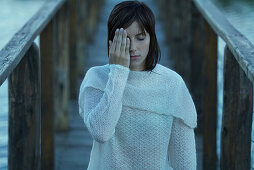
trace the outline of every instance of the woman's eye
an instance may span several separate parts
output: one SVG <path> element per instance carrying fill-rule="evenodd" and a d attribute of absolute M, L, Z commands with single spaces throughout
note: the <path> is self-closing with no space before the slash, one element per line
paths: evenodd
<path fill-rule="evenodd" d="M 138 40 L 142 40 L 141 41 L 145 39 L 143 38 L 138 38 Z"/>

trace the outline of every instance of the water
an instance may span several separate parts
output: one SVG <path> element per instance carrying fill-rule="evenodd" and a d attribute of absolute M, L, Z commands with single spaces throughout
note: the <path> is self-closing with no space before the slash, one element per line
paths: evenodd
<path fill-rule="evenodd" d="M 1 50 L 4 46 L 12 37 L 30 18 L 43 4 L 43 0 L 6 0 L 0 0 L 0 8 L 1 6 L 0 15 L 0 31 L 1 29 L 0 36 L 0 48 Z M 7 170 L 8 144 L 8 81 L 6 80 L 0 87 L 0 170 Z"/>
<path fill-rule="evenodd" d="M 1 50 L 11 37 L 22 27 L 24 23 L 28 21 L 31 16 L 42 6 L 44 0 L 0 0 L 0 4 L 1 8 L 0 13 L 0 48 Z M 225 15 L 235 28 L 237 28 L 241 32 L 254 44 L 254 0 L 212 0 L 216 5 Z M 8 130 L 8 115 L 8 83 L 6 80 L 0 88 L 0 150 L 0 170 L 4 170 L 7 169 L 7 158 Z M 217 154 L 220 150 L 220 130 L 221 124 L 222 106 L 222 95 L 223 83 L 222 79 L 223 73 L 223 54 L 225 43 L 222 39 L 219 38 L 218 42 L 218 55 L 219 60 L 218 63 L 218 87 L 219 91 L 218 98 L 219 102 L 218 111 L 218 121 L 217 138 L 218 136 L 217 145 Z M 251 164 L 254 170 L 254 160 Z M 254 155 L 254 150 L 252 146 L 252 155 Z M 254 138 L 254 133 L 252 133 L 252 141 Z M 252 161 L 254 159 L 252 156 Z M 15 14 L 12 12 L 15 11 Z"/>

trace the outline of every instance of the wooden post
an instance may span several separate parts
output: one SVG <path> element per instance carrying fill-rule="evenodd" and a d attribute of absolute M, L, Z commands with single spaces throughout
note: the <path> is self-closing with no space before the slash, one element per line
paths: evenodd
<path fill-rule="evenodd" d="M 251 137 L 252 123 L 253 101 L 253 86 L 249 79 L 248 79 L 231 52 L 226 45 L 224 56 L 224 76 L 223 115 L 222 119 L 221 142 L 221 160 L 220 166 L 221 170 L 227 170 L 250 169 L 251 147 Z"/>
<path fill-rule="evenodd" d="M 77 57 L 78 63 L 77 61 L 78 73 L 78 77 L 82 77 L 83 78 L 85 74 L 85 60 L 87 53 L 87 44 L 88 36 L 92 36 L 93 37 L 95 35 L 89 35 L 88 32 L 89 24 L 88 20 L 89 14 L 89 6 L 88 1 L 80 0 L 78 0 L 77 3 L 78 3 L 77 8 L 77 12 L 76 10 L 77 16 L 77 28 L 76 32 L 77 36 L 77 43 L 76 41 L 77 47 Z M 94 1 L 93 4 L 96 4 Z M 94 12 L 96 12 L 95 10 Z"/>
<path fill-rule="evenodd" d="M 196 108 L 198 116 L 197 134 L 198 133 L 199 133 L 203 135 L 203 109 L 205 92 L 204 87 L 204 55 L 205 51 L 204 26 L 204 20 L 202 16 L 197 9 L 194 3 L 192 1 L 191 6 L 191 41 L 190 48 L 191 70 L 191 74 L 190 83 L 191 91 Z"/>
<path fill-rule="evenodd" d="M 164 0 L 153 0 L 155 4 L 156 3 L 159 5 L 157 5 L 159 9 L 158 12 L 159 12 L 158 15 L 159 19 L 164 21 L 163 22 L 164 27 L 166 27 L 166 24 L 170 23 L 165 21 L 167 20 L 165 19 L 169 19 L 165 16 L 167 16 L 167 11 L 168 7 L 167 3 L 170 1 Z M 167 31 L 167 29 L 165 29 L 163 30 Z"/>
<path fill-rule="evenodd" d="M 190 87 L 190 42 L 191 38 L 190 34 L 191 28 L 190 30 L 191 22 L 191 1 L 187 1 L 181 0 L 179 1 L 171 0 L 167 3 L 169 6 L 168 13 L 168 20 L 166 21 L 169 25 L 169 31 L 170 49 L 170 58 L 173 59 L 174 66 L 174 70 L 182 76 L 184 80 L 188 87 L 189 89 Z"/>
<path fill-rule="evenodd" d="M 77 57 L 77 0 L 70 0 L 70 12 L 69 33 L 69 57 L 70 55 L 69 62 L 69 79 L 70 91 L 70 95 L 71 99 L 76 99 L 77 97 L 77 77 L 78 73 L 77 62 L 78 58 Z"/>
<path fill-rule="evenodd" d="M 216 140 L 217 118 L 217 36 L 216 34 L 207 22 L 206 20 L 205 23 L 205 42 L 204 69 L 205 67 L 204 74 L 205 74 L 204 81 L 205 90 L 204 105 L 204 125 L 203 148 L 203 168 L 206 170 L 212 170 L 216 169 L 217 159 L 216 148 Z"/>
<path fill-rule="evenodd" d="M 54 82 L 54 94 L 55 124 L 55 129 L 58 131 L 68 130 L 69 126 L 68 112 L 69 110 L 68 103 L 69 105 L 69 14 L 68 3 L 65 3 L 58 13 L 56 15 L 53 20 L 54 24 L 54 31 L 53 35 L 55 35 L 54 48 L 54 65 L 55 63 L 54 70 L 55 75 Z"/>
<path fill-rule="evenodd" d="M 40 56 L 41 62 L 41 96 L 42 94 L 41 103 L 41 150 L 42 148 L 41 155 L 41 163 L 42 165 L 41 169 L 44 170 L 53 170 L 54 168 L 54 99 L 53 85 L 54 79 L 54 66 L 53 61 L 54 63 L 53 54 L 53 28 L 52 21 L 50 21 L 50 22 L 42 32 L 40 36 L 40 48 L 41 58 Z"/>
<path fill-rule="evenodd" d="M 172 25 L 172 23 L 174 19 L 173 11 L 174 7 L 171 5 L 173 5 L 173 1 L 171 0 L 161 0 L 164 1 L 160 4 L 162 4 L 161 9 L 163 17 L 165 28 L 166 28 L 165 31 L 167 37 L 166 39 L 166 43 L 170 46 L 173 41 L 172 36 L 172 35 L 171 31 L 173 30 Z M 171 57 L 170 55 L 171 60 L 173 59 L 172 55 Z"/>
<path fill-rule="evenodd" d="M 93 42 L 94 40 L 94 36 L 96 32 L 96 25 L 99 18 L 100 10 L 101 5 L 103 1 L 101 0 L 88 0 L 87 2 L 88 4 L 89 9 L 88 18 L 88 22 L 87 35 L 88 41 Z M 94 1 L 95 1 L 97 2 L 95 3 Z"/>
<path fill-rule="evenodd" d="M 8 170 L 26 170 L 30 169 L 39 170 L 40 168 L 40 90 L 39 67 L 39 51 L 36 45 L 33 43 L 21 61 L 11 74 L 9 77 L 9 121 L 8 119 L 9 127 L 8 154 Z"/>

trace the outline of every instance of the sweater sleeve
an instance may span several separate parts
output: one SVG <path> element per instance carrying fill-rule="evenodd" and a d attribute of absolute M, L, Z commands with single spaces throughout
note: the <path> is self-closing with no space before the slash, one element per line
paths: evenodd
<path fill-rule="evenodd" d="M 104 91 L 102 91 L 93 87 L 87 87 L 81 88 L 86 85 L 81 85 L 79 97 L 79 108 L 81 117 L 83 114 L 83 119 L 86 126 L 93 139 L 101 143 L 105 142 L 111 138 L 115 132 L 115 127 L 118 121 L 121 114 L 122 108 L 122 99 L 129 72 L 129 68 L 116 64 L 109 64 L 110 71 L 108 76 L 108 80 Z"/>
<path fill-rule="evenodd" d="M 186 125 L 182 120 L 178 118 L 174 118 L 172 127 L 171 136 L 168 149 L 170 159 L 170 163 L 174 170 L 196 170 L 196 147 L 195 140 L 194 129 Z"/>

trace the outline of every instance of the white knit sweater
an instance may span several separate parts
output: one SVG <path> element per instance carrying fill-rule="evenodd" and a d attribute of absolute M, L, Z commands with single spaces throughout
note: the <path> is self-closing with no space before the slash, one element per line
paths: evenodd
<path fill-rule="evenodd" d="M 152 73 L 145 71 L 133 71 L 126 67 L 116 64 L 108 64 L 101 66 L 96 66 L 89 69 L 80 87 L 79 100 L 79 112 L 87 128 L 93 139 L 93 143 L 88 170 L 173 170 L 196 170 L 196 150 L 194 134 L 194 129 L 197 125 L 197 116 L 194 104 L 190 94 L 181 76 L 172 70 L 159 64 L 157 64 Z"/>

